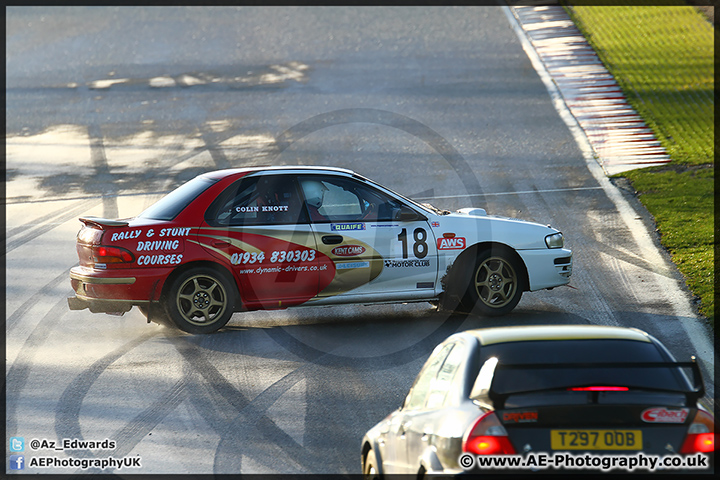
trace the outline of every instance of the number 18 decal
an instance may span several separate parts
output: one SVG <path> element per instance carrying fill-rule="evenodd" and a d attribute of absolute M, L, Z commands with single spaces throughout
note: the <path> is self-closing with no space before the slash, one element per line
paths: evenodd
<path fill-rule="evenodd" d="M 427 242 L 427 233 L 425 229 L 421 228 L 416 228 L 413 233 L 414 242 L 413 245 L 413 251 L 415 258 L 422 259 L 427 256 L 429 250 Z M 408 250 L 407 231 L 404 227 L 397 238 L 402 244 L 403 259 L 408 259 Z"/>

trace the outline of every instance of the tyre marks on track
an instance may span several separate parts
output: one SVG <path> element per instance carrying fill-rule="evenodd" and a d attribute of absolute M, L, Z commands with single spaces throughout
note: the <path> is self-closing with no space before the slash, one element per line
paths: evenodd
<path fill-rule="evenodd" d="M 63 282 L 68 281 L 69 277 L 70 267 L 42 287 L 15 310 L 11 315 L 6 318 L 6 334 L 12 331 L 17 325 L 20 320 L 26 315 L 28 311 L 47 295 L 47 292 L 55 288 Z"/>
<path fill-rule="evenodd" d="M 67 300 L 63 297 L 53 306 L 39 322 L 25 341 L 13 363 L 6 373 L 6 431 L 10 434 L 17 433 L 18 426 L 17 407 L 19 403 L 19 398 L 22 394 L 29 377 L 37 354 L 67 311 Z"/>
<path fill-rule="evenodd" d="M 83 439 L 80 423 L 80 410 L 83 402 L 90 389 L 108 367 L 124 355 L 148 340 L 158 335 L 157 330 L 137 337 L 99 359 L 75 378 L 61 395 L 55 410 L 55 430 L 58 438 Z M 90 451 L 79 450 L 76 456 L 88 457 L 93 455 Z"/>
<path fill-rule="evenodd" d="M 9 229 L 7 235 L 3 242 L 5 242 L 5 251 L 6 255 L 13 250 L 47 233 L 93 208 L 99 204 L 102 200 L 96 199 L 88 199 L 77 204 L 70 208 L 65 207 L 55 210 L 32 222 Z"/>

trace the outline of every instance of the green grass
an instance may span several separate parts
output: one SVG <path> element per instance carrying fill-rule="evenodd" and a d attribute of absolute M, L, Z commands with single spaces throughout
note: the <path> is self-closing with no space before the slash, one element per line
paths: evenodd
<path fill-rule="evenodd" d="M 635 2 L 632 7 L 605 1 L 602 6 L 565 6 L 568 13 L 591 44 L 606 67 L 613 74 L 628 100 L 653 131 L 672 159 L 672 166 L 636 170 L 622 174 L 631 181 L 641 200 L 655 218 L 663 246 L 668 249 L 693 294 L 700 298 L 699 312 L 714 323 L 714 107 L 714 30 L 704 16 L 693 8 L 675 2 L 664 5 Z"/>

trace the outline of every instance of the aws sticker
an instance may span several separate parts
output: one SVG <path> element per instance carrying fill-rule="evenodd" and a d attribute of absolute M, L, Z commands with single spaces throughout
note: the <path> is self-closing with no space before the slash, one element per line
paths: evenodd
<path fill-rule="evenodd" d="M 332 254 L 338 256 L 345 257 L 358 256 L 362 254 L 366 251 L 365 247 L 357 245 L 346 245 L 344 246 L 335 247 L 332 251 Z"/>
<path fill-rule="evenodd" d="M 443 250 L 464 249 L 466 244 L 466 239 L 463 237 L 443 238 L 437 238 L 437 246 L 438 250 Z"/>
<path fill-rule="evenodd" d="M 654 407 L 644 410 L 641 414 L 642 421 L 649 423 L 684 423 L 689 414 L 689 408 L 670 409 L 663 407 Z"/>

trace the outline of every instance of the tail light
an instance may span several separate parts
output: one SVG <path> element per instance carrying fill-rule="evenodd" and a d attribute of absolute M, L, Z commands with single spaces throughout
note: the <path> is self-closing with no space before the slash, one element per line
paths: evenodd
<path fill-rule="evenodd" d="M 628 387 L 612 386 L 588 386 L 586 387 L 574 387 L 566 389 L 569 391 L 589 391 L 593 392 L 608 391 L 628 391 L 629 389 Z"/>
<path fill-rule="evenodd" d="M 488 412 L 479 418 L 466 433 L 463 439 L 462 448 L 464 452 L 480 455 L 516 454 L 516 453 L 508 438 L 507 432 L 494 412 Z"/>
<path fill-rule="evenodd" d="M 104 246 L 101 245 L 92 247 L 92 259 L 94 263 L 129 263 L 134 261 L 134 257 L 132 253 L 124 248 L 111 246 Z"/>
<path fill-rule="evenodd" d="M 698 410 L 694 420 L 688 429 L 688 433 L 682 446 L 680 452 L 684 454 L 701 453 L 707 453 L 714 452 L 714 418 L 707 412 L 702 410 Z"/>

